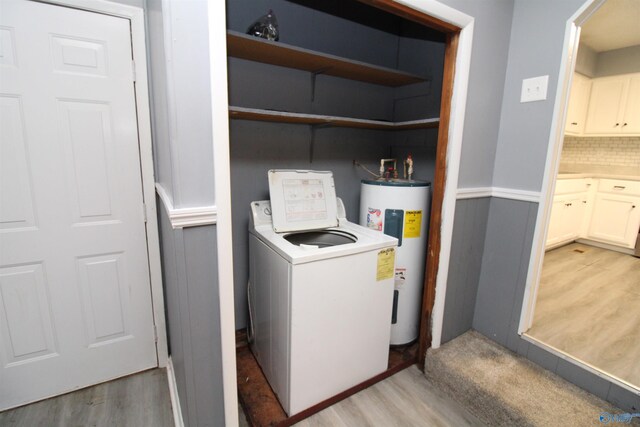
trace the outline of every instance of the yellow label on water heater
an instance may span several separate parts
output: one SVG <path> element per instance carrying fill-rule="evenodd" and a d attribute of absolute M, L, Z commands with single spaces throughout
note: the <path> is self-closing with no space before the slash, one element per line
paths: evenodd
<path fill-rule="evenodd" d="M 379 281 L 393 278 L 395 271 L 395 248 L 389 248 L 382 250 L 378 253 L 376 280 Z"/>
<path fill-rule="evenodd" d="M 422 210 L 416 210 L 412 211 L 405 211 L 404 231 L 403 236 L 405 238 L 416 238 L 420 237 L 421 231 L 422 214 Z"/>

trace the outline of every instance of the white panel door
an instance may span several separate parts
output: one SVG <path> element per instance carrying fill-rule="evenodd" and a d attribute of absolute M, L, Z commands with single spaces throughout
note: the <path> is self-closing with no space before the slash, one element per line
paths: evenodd
<path fill-rule="evenodd" d="M 74 9 L 21 0 L 2 0 L 0 7 L 0 383 L 0 410 L 157 366 L 150 290 L 131 53 L 130 26 L 127 20 Z"/>

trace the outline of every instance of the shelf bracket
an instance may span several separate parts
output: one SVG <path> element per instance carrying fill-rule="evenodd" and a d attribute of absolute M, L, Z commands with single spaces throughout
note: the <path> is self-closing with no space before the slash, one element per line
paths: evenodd
<path fill-rule="evenodd" d="M 317 75 L 322 74 L 323 74 L 331 68 L 332 67 L 326 67 L 317 70 L 311 71 L 311 102 L 315 102 L 316 83 L 316 79 Z"/>
<path fill-rule="evenodd" d="M 331 123 L 324 123 L 320 124 L 310 125 L 311 133 L 309 149 L 309 163 L 313 163 L 315 147 L 315 144 L 316 130 L 324 128 L 331 127 Z"/>

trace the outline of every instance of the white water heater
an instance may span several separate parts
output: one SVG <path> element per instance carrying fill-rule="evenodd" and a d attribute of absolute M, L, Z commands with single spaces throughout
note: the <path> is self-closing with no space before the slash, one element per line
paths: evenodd
<path fill-rule="evenodd" d="M 397 238 L 398 244 L 396 255 L 395 282 L 390 345 L 406 345 L 417 339 L 419 333 L 420 313 L 422 302 L 429 218 L 430 183 L 421 181 L 397 179 L 361 180 L 360 225 L 367 227 Z"/>

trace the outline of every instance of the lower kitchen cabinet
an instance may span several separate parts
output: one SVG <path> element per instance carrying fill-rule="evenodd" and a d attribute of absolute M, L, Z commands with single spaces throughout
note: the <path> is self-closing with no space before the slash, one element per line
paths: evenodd
<path fill-rule="evenodd" d="M 558 180 L 552 208 L 546 243 L 547 249 L 571 242 L 579 238 L 586 239 L 624 248 L 634 248 L 640 225 L 640 182 L 605 179 L 587 179 L 581 180 L 576 179 L 566 180 Z"/>
<path fill-rule="evenodd" d="M 582 233 L 588 199 L 588 193 L 580 193 L 567 195 L 555 196 L 554 198 L 546 246 L 552 246 L 577 239 Z"/>
<path fill-rule="evenodd" d="M 604 242 L 629 248 L 634 248 L 637 237 L 640 220 L 640 197 L 598 193 L 596 196 L 590 223 L 586 238 Z"/>

